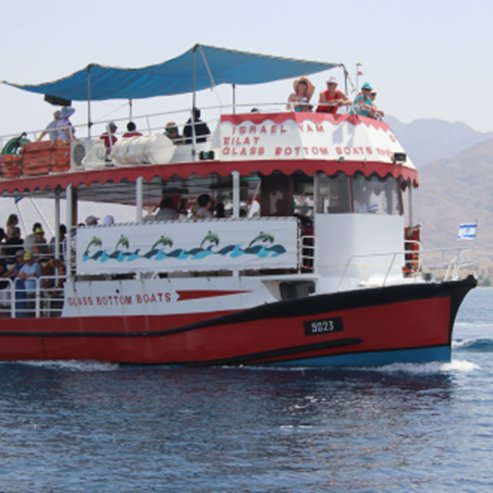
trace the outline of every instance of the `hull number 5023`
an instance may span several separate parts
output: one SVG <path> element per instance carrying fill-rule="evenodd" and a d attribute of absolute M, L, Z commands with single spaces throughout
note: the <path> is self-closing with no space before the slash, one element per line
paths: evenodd
<path fill-rule="evenodd" d="M 317 320 L 309 321 L 304 322 L 304 331 L 306 336 L 317 335 L 323 334 L 343 331 L 342 317 L 333 317 L 335 318 Z"/>

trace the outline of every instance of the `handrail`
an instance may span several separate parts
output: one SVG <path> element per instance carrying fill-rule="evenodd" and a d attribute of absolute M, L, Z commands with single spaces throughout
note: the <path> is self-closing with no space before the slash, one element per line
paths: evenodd
<path fill-rule="evenodd" d="M 51 275 L 53 276 L 42 276 L 36 279 L 31 279 L 35 284 L 35 291 L 26 291 L 25 287 L 20 279 L 12 279 L 6 278 L 1 280 L 8 282 L 8 287 L 0 291 L 3 295 L 3 302 L 0 306 L 0 314 L 7 313 L 13 318 L 23 318 L 27 317 L 40 318 L 45 318 L 53 316 L 60 316 L 63 305 L 64 291 L 63 284 L 66 278 L 65 276 Z M 56 301 L 61 302 L 59 307 L 52 303 Z"/>
<path fill-rule="evenodd" d="M 448 261 L 445 267 L 445 274 L 443 278 L 444 281 L 459 279 L 459 274 L 461 269 L 477 266 L 475 261 L 462 259 L 468 253 L 470 253 L 474 250 L 470 248 L 456 248 L 451 247 L 447 248 L 442 248 L 426 250 L 419 249 L 418 269 L 414 272 L 414 277 L 423 277 L 423 266 L 422 257 L 436 253 L 457 252 L 455 256 Z M 387 282 L 395 263 L 396 258 L 401 255 L 404 259 L 406 254 L 417 253 L 413 250 L 406 249 L 401 251 L 354 255 L 348 259 L 338 284 L 337 291 L 340 291 L 346 278 L 350 265 L 356 260 L 366 258 L 370 258 L 391 256 L 385 275 L 380 285 L 385 286 Z"/>

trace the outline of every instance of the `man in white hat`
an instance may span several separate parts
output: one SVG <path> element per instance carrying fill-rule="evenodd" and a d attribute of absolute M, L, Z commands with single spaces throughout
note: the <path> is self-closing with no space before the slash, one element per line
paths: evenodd
<path fill-rule="evenodd" d="M 100 139 L 103 140 L 106 150 L 106 155 L 108 159 L 110 155 L 112 148 L 118 140 L 116 136 L 114 135 L 118 127 L 113 121 L 108 123 L 105 132 L 100 135 Z"/>
<path fill-rule="evenodd" d="M 316 111 L 326 113 L 336 114 L 339 107 L 342 106 L 347 106 L 351 104 L 351 100 L 342 92 L 337 89 L 338 84 L 336 78 L 330 77 L 327 81 L 327 89 L 321 92 L 319 99 L 319 104 Z"/>

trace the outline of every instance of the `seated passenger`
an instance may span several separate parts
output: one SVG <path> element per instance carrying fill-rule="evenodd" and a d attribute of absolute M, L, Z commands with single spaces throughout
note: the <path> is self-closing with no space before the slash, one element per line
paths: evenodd
<path fill-rule="evenodd" d="M 171 121 L 166 124 L 164 135 L 165 135 L 176 145 L 180 145 L 184 143 L 183 138 L 180 134 L 176 123 L 177 122 Z"/>
<path fill-rule="evenodd" d="M 163 197 L 160 203 L 160 208 L 158 212 L 155 217 L 155 220 L 164 221 L 178 220 L 178 213 L 174 207 L 173 200 L 169 197 Z"/>
<path fill-rule="evenodd" d="M 100 139 L 103 140 L 106 150 L 106 155 L 107 159 L 110 156 L 112 148 L 117 141 L 117 137 L 114 135 L 118 127 L 116 125 L 112 120 L 107 126 L 107 130 L 102 134 L 100 135 Z"/>
<path fill-rule="evenodd" d="M 372 104 L 372 108 L 370 112 L 370 117 L 376 119 L 380 120 L 384 117 L 384 112 L 377 107 L 375 103 L 375 99 L 377 94 L 376 90 L 372 89 L 370 93 L 370 97 Z"/>
<path fill-rule="evenodd" d="M 372 110 L 373 104 L 370 96 L 372 89 L 371 85 L 367 81 L 361 86 L 361 91 L 354 100 L 354 104 L 356 108 L 356 113 L 362 116 L 369 117 Z"/>
<path fill-rule="evenodd" d="M 24 262 L 17 276 L 15 285 L 16 291 L 19 291 L 19 298 L 27 300 L 21 304 L 20 309 L 24 309 L 26 311 L 20 313 L 20 316 L 34 316 L 34 300 L 38 283 L 38 280 L 41 276 L 41 267 L 39 263 L 33 259 L 33 255 L 29 252 L 24 252 Z"/>
<path fill-rule="evenodd" d="M 301 112 L 312 111 L 313 106 L 309 104 L 314 91 L 314 87 L 310 80 L 306 77 L 302 77 L 294 81 L 293 85 L 294 89 L 294 93 L 291 93 L 288 99 L 289 103 L 300 103 L 298 104 L 289 104 L 287 109 L 297 112 Z"/>
<path fill-rule="evenodd" d="M 115 221 L 114 222 L 114 217 L 111 215 L 108 215 L 104 216 L 102 223 L 103 226 L 109 226 L 113 225 Z"/>
<path fill-rule="evenodd" d="M 200 119 L 201 113 L 198 108 L 193 108 L 193 115 L 186 123 L 184 127 L 183 134 L 185 138 L 185 144 L 191 144 L 195 134 L 195 143 L 202 143 L 207 141 L 206 136 L 210 135 L 210 130 L 207 124 Z"/>
<path fill-rule="evenodd" d="M 319 104 L 316 110 L 318 112 L 322 112 L 327 113 L 336 114 L 340 106 L 347 106 L 351 104 L 350 99 L 342 92 L 337 89 L 338 82 L 335 77 L 330 77 L 327 81 L 327 89 L 321 92 L 319 98 Z"/>
<path fill-rule="evenodd" d="M 128 138 L 142 136 L 143 134 L 137 131 L 136 128 L 136 124 L 132 121 L 131 121 L 127 123 L 127 132 L 122 135 L 122 138 Z"/>
<path fill-rule="evenodd" d="M 208 194 L 202 194 L 198 196 L 197 201 L 198 208 L 196 210 L 193 217 L 196 220 L 209 219 L 213 217 L 213 212 L 214 204 L 210 195 Z"/>
<path fill-rule="evenodd" d="M 97 226 L 99 221 L 99 218 L 94 216 L 95 215 L 90 215 L 86 217 L 85 221 L 85 225 L 88 226 Z"/>

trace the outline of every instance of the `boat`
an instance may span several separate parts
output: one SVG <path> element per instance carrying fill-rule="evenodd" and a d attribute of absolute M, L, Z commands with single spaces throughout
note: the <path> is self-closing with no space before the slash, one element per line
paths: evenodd
<path fill-rule="evenodd" d="M 476 284 L 473 267 L 461 249 L 435 269 L 426 267 L 426 258 L 412 214 L 413 191 L 419 184 L 419 173 L 387 123 L 349 111 L 338 114 L 292 111 L 283 104 L 239 105 L 234 101 L 231 110 L 222 108 L 209 136 L 201 142 L 193 132 L 191 143 L 174 142 L 161 132 L 117 141 L 108 160 L 99 138 L 91 138 L 92 124 L 88 108 L 88 138 L 68 143 L 24 143 L 19 154 L 2 158 L 1 197 L 51 198 L 54 202 L 55 231 L 59 230 L 63 200 L 69 234 L 63 244 L 58 235 L 50 270 L 35 280 L 35 288 L 26 302 L 25 286 L 7 278 L 9 303 L 1 309 L 0 361 L 88 360 L 126 364 L 156 364 L 196 366 L 239 365 L 316 367 L 382 365 L 401 362 L 450 361 L 453 325 L 462 300 Z M 340 69 L 346 81 L 349 74 L 343 65 L 273 57 L 201 45 L 197 45 L 183 55 L 155 66 L 129 70 L 91 65 L 63 79 L 39 85 L 11 85 L 63 102 L 139 98 L 192 92 L 195 108 L 197 91 L 223 84 L 257 84 Z M 205 193 L 224 205 L 227 217 L 160 221 L 145 216 L 145 209 L 166 196 L 177 205 L 182 198 L 193 200 Z M 78 206 L 83 201 L 101 204 L 124 204 L 134 206 L 134 220 L 105 225 L 79 227 Z M 367 210 L 358 210 L 356 200 L 366 201 Z"/>

